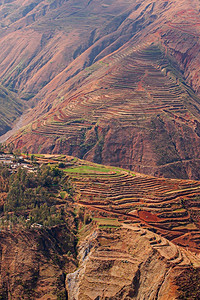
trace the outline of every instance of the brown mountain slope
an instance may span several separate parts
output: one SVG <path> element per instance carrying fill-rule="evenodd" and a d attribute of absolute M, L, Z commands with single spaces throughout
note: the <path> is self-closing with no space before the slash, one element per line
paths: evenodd
<path fill-rule="evenodd" d="M 53 168 L 61 162 L 64 164 L 64 173 L 69 180 L 73 190 L 73 199 L 75 204 L 79 207 L 84 207 L 94 215 L 104 217 L 114 217 L 120 220 L 127 220 L 137 226 L 149 229 L 161 235 L 174 243 L 198 252 L 200 249 L 200 210 L 199 205 L 200 197 L 200 181 L 157 178 L 113 167 L 105 166 L 92 163 L 72 157 L 56 155 L 41 155 L 35 158 L 39 165 L 44 165 L 51 164 Z"/>
<path fill-rule="evenodd" d="M 113 55 L 96 63 L 83 71 L 73 79 L 60 90 L 60 96 L 47 114 L 27 127 L 17 136 L 12 139 L 16 146 L 21 148 L 25 146 L 34 152 L 49 153 L 66 153 L 101 163 L 119 166 L 154 175 L 163 175 L 168 177 L 199 178 L 200 139 L 199 134 L 199 99 L 185 83 L 183 77 L 175 64 L 165 54 L 163 48 L 156 43 L 148 43 Z M 45 109 L 48 104 L 44 101 L 35 110 L 39 115 L 39 110 Z"/>
<path fill-rule="evenodd" d="M 75 167 L 72 181 L 76 189 L 75 198 L 78 203 L 94 211 L 99 210 L 109 215 L 115 214 L 120 218 L 126 218 L 138 225 L 139 224 L 146 228 L 150 228 L 154 231 L 166 237 L 177 244 L 194 249 L 200 249 L 199 197 L 200 189 L 199 181 L 194 181 L 163 179 L 156 178 L 139 174 L 135 175 L 126 173 L 117 175 L 111 174 L 106 176 L 101 174 L 94 176 L 91 174 L 76 174 L 76 168 Z M 81 173 L 81 169 L 77 171 Z"/>
<path fill-rule="evenodd" d="M 189 299 L 199 300 L 200 250 L 199 245 L 200 235 L 199 211 L 200 181 L 161 179 L 140 174 L 114 167 L 107 167 L 64 155 L 35 155 L 33 159 L 24 158 L 20 168 L 16 168 L 16 163 L 10 162 L 15 158 L 10 155 L 1 155 L 0 159 L 7 159 L 8 169 L 1 164 L 0 183 L 0 230 L 0 299 L 6 300 L 17 299 L 93 300 L 150 299 L 154 300 Z"/>
<path fill-rule="evenodd" d="M 194 262 L 191 254 L 192 263 L 190 259 L 189 251 L 187 256 L 185 251 L 179 247 L 174 246 L 173 244 L 153 233 L 147 230 L 143 230 L 130 225 L 124 225 L 124 228 L 103 228 L 92 232 L 83 240 L 79 242 L 79 268 L 73 273 L 67 275 L 66 284 L 69 300 L 75 299 L 79 299 L 83 300 L 90 299 L 94 300 L 99 299 L 119 300 L 124 299 L 138 299 L 165 300 L 180 299 L 178 289 L 179 282 L 175 280 L 179 276 Z M 194 297 L 186 299 L 197 299 L 193 293 Z M 189 297 L 193 294 L 190 291 Z M 195 261 L 198 262 L 198 257 Z"/>
<path fill-rule="evenodd" d="M 75 260 L 67 255 L 69 248 L 68 244 L 66 242 L 66 236 L 70 235 L 68 230 L 64 226 L 60 226 L 42 231 L 35 229 L 28 230 L 22 229 L 14 229 L 12 232 L 3 230 L 0 234 L 1 271 L 0 278 L 0 295 L 1 299 L 62 299 L 66 299 L 65 280 L 65 274 L 75 270 L 76 266 Z"/>
<path fill-rule="evenodd" d="M 116 165 L 155 175 L 162 175 L 170 177 L 199 178 L 199 99 L 188 86 L 188 83 L 198 94 L 199 82 L 199 7 L 197 0 L 167 1 L 155 1 L 112 1 L 108 3 L 102 1 L 76 2 L 72 1 L 47 3 L 43 1 L 37 4 L 14 2 L 10 5 L 2 4 L 3 17 L 0 44 L 3 48 L 0 64 L 0 75 L 4 83 L 17 90 L 22 97 L 29 98 L 34 96 L 33 103 L 42 100 L 27 116 L 26 124 L 35 121 L 12 140 L 18 148 L 25 146 L 35 152 L 61 152 L 71 154 L 98 162 Z"/>
<path fill-rule="evenodd" d="M 156 34 L 161 37 L 167 48 L 176 58 L 183 69 L 187 82 L 191 84 L 194 89 L 198 91 L 199 85 L 198 73 L 199 43 L 198 39 L 199 35 L 199 16 L 198 12 L 199 6 L 198 0 L 166 1 L 161 0 L 154 2 L 148 0 L 142 1 L 109 1 L 109 5 L 103 1 L 52 1 L 21 1 L 17 0 L 10 3 L 3 2 L 0 8 L 1 23 L 0 36 L 1 53 L 0 68 L 0 76 L 5 83 L 13 88 L 31 94 L 23 96 L 31 97 L 63 70 L 68 74 L 60 74 L 60 81 L 65 82 L 69 76 L 73 75 L 87 65 L 113 51 L 132 39 L 139 39 Z M 76 59 L 83 53 L 81 60 Z M 69 64 L 74 60 L 76 61 L 70 67 Z"/>
<path fill-rule="evenodd" d="M 11 3 L 3 3 L 0 8 L 0 14 L 2 18 L 0 33 L 1 58 L 0 61 L 0 76 L 4 83 L 12 88 L 20 91 L 24 97 L 31 97 L 67 67 L 72 61 L 89 47 L 97 40 L 111 32 L 116 30 L 127 16 L 132 8 L 136 6 L 132 1 L 111 1 L 108 5 L 102 1 L 51 1 L 20 1 L 18 0 Z"/>

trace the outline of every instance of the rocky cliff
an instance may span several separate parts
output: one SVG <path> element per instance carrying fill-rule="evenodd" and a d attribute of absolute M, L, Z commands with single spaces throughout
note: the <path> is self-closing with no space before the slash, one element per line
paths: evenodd
<path fill-rule="evenodd" d="M 200 204 L 200 181 L 166 179 L 152 177 L 114 167 L 99 165 L 72 157 L 61 155 L 35 155 L 32 159 L 25 158 L 18 169 L 16 163 L 8 162 L 14 158 L 10 155 L 3 154 L 3 158 L 10 167 L 0 164 L 0 299 L 31 299 L 79 300 L 100 299 L 104 300 L 125 299 L 195 299 L 199 299 L 200 253 L 200 221 L 199 216 Z"/>
<path fill-rule="evenodd" d="M 147 230 L 145 230 L 129 225 L 124 224 L 122 228 L 114 229 L 110 228 L 93 231 L 87 238 L 80 242 L 79 247 L 79 257 L 80 267 L 73 273 L 67 275 L 66 284 L 69 300 L 79 299 L 83 300 L 90 299 L 107 299 L 111 300 L 118 299 L 157 299 L 161 300 L 174 299 L 178 299 L 179 295 L 179 283 L 177 279 L 185 270 L 186 268 L 192 266 L 199 267 L 200 260 L 191 253 L 186 251 L 179 247 L 174 245 L 167 240 Z"/>

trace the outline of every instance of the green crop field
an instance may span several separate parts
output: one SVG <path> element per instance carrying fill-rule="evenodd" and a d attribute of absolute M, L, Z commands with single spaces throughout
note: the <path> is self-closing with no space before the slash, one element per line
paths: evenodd
<path fill-rule="evenodd" d="M 109 173 L 114 171 L 110 168 L 111 169 L 101 166 L 103 167 L 99 166 L 92 166 L 82 165 L 84 166 L 80 166 L 66 169 L 64 171 L 71 173 L 78 173 L 82 174 L 93 173 Z"/>

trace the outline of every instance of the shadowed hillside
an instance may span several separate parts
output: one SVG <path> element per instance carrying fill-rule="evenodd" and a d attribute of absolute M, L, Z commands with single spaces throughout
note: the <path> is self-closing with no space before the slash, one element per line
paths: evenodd
<path fill-rule="evenodd" d="M 9 90 L 2 86 L 0 86 L 0 136 L 12 128 L 14 122 L 23 112 L 27 106 L 27 105 L 24 101 L 20 100 L 16 93 L 10 92 Z"/>

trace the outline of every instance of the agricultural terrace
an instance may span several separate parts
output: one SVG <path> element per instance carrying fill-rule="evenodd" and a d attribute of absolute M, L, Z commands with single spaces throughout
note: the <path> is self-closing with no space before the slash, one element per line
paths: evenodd
<path fill-rule="evenodd" d="M 199 248 L 200 234 L 200 182 L 191 180 L 179 180 L 153 177 L 118 168 L 99 165 L 68 156 L 50 156 L 44 155 L 37 158 L 38 162 L 43 163 L 61 166 L 67 177 L 69 177 L 74 191 L 73 197 L 76 204 L 89 210 L 92 215 L 102 218 L 116 219 L 147 228 L 159 233 L 171 240 L 181 245 Z"/>

